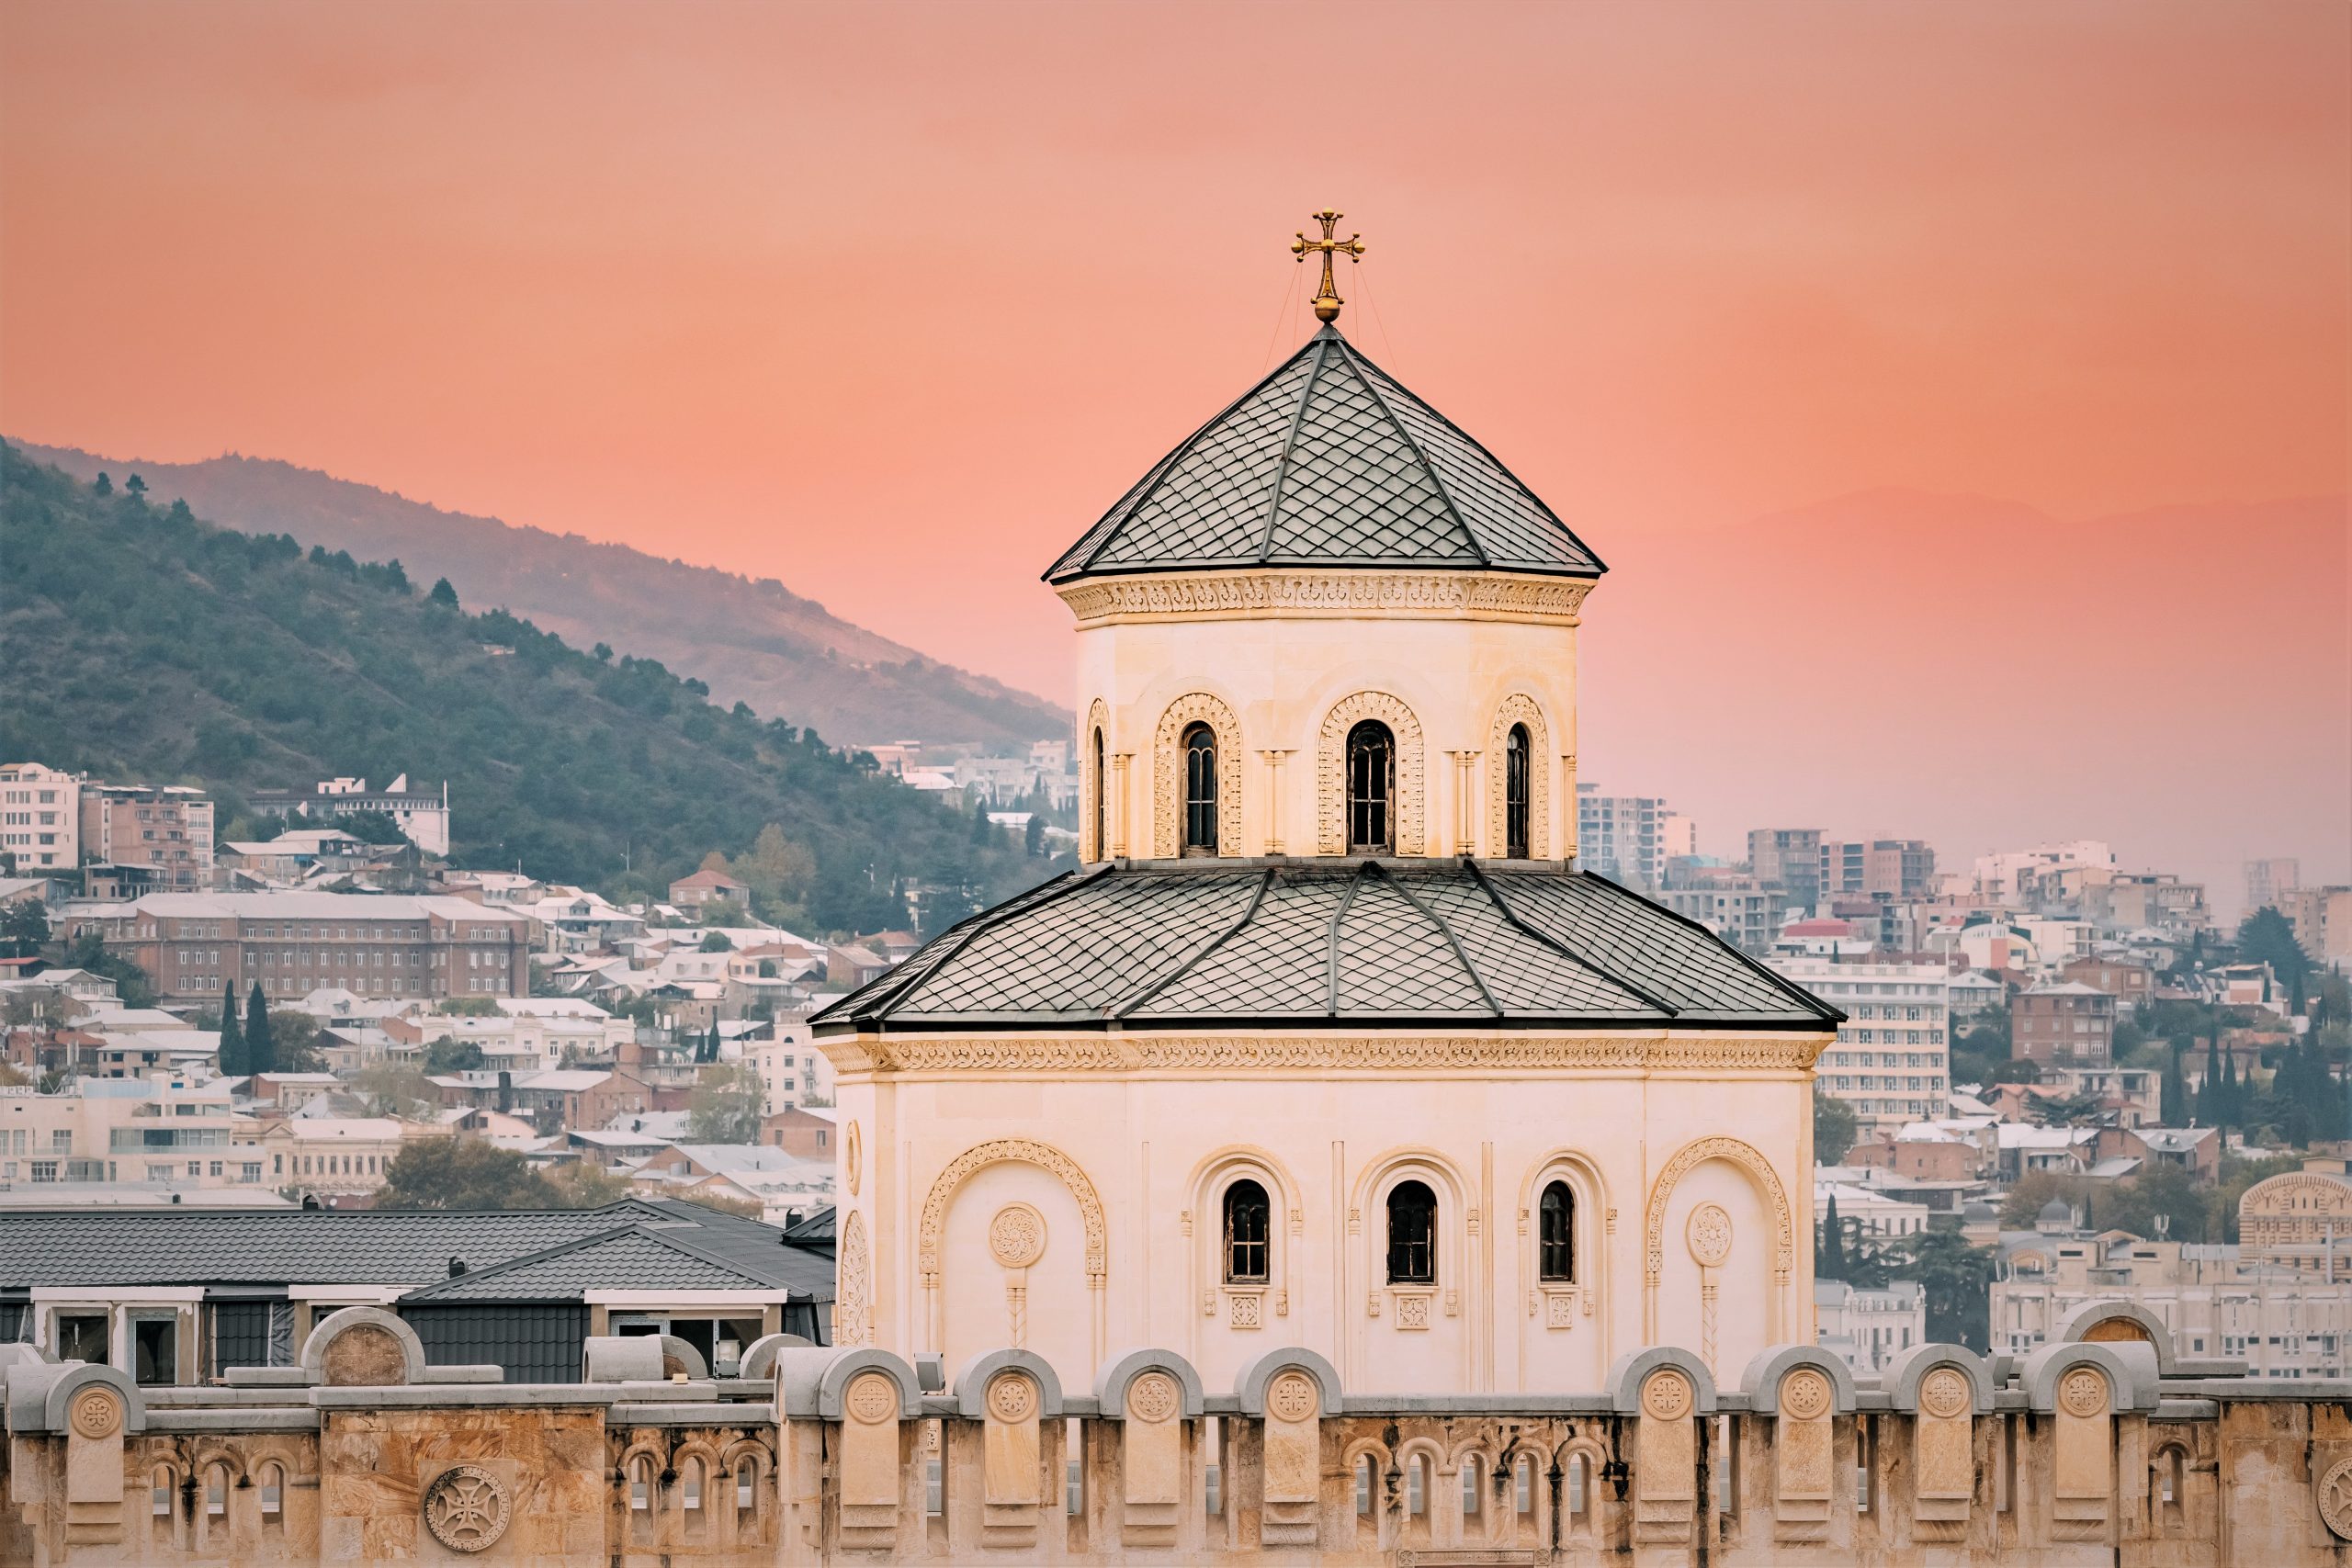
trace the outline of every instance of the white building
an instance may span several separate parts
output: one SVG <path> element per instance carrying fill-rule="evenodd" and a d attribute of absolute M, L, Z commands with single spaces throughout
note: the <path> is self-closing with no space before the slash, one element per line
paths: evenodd
<path fill-rule="evenodd" d="M 79 865 L 82 778 L 33 762 L 0 764 L 0 848 L 14 856 L 19 874 L 71 871 Z"/>
<path fill-rule="evenodd" d="M 1816 1085 L 1853 1108 L 1861 1135 L 1891 1134 L 1903 1124 L 1944 1114 L 1950 1085 L 1950 970 L 1933 964 L 1843 963 L 1823 958 L 1775 956 L 1771 966 L 1849 1015 L 1834 1043 L 1816 1064 Z"/>
<path fill-rule="evenodd" d="M 1891 1280 L 1883 1288 L 1858 1288 L 1841 1280 L 1816 1280 L 1814 1286 L 1819 1346 L 1842 1359 L 1857 1374 L 1880 1372 L 1901 1351 L 1927 1341 L 1925 1296 L 1921 1285 L 1914 1280 Z"/>
<path fill-rule="evenodd" d="M 0 1089 L 0 1184 L 39 1186 L 58 1183 L 155 1182 L 192 1188 L 261 1184 L 265 1179 L 258 1151 L 239 1139 L 228 1086 L 159 1073 L 144 1078 L 76 1078 L 67 1093 L 44 1095 L 27 1088 Z"/>

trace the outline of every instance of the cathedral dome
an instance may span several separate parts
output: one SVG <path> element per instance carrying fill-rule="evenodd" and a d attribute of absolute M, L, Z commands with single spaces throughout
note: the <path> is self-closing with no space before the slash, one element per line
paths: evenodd
<path fill-rule="evenodd" d="M 1095 574 L 1304 567 L 1448 569 L 1593 578 L 1605 567 L 1551 510 L 1485 448 L 1364 356 L 1335 327 L 1326 326 L 1290 358 L 1156 464 L 1044 577 L 1056 584 Z"/>

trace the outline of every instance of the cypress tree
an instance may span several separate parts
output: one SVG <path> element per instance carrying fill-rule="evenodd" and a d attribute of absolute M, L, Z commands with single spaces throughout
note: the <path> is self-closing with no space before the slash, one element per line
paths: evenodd
<path fill-rule="evenodd" d="M 244 1052 L 238 1019 L 238 1004 L 232 979 L 225 983 L 220 1012 L 220 1042 L 216 1070 L 224 1077 L 245 1076 Z"/>
<path fill-rule="evenodd" d="M 243 1032 L 246 1071 L 256 1075 L 277 1071 L 277 1062 L 266 1003 L 260 982 L 255 980 L 248 995 Z"/>
<path fill-rule="evenodd" d="M 2222 1089 L 2219 1098 L 2221 1107 L 2222 1125 L 2225 1125 L 2241 1120 L 2240 1087 L 2233 1055 L 2223 1059 Z"/>
<path fill-rule="evenodd" d="M 1842 1225 L 1838 1216 L 1834 1191 L 1828 1199 L 1823 1222 L 1823 1235 L 1816 1264 L 1816 1277 L 1838 1280 L 1844 1278 L 1846 1270 Z"/>
<path fill-rule="evenodd" d="M 2177 1041 L 2172 1047 L 2162 1086 L 2160 1117 L 2165 1127 L 2186 1126 L 2190 1106 L 2182 1065 L 2182 1053 Z"/>

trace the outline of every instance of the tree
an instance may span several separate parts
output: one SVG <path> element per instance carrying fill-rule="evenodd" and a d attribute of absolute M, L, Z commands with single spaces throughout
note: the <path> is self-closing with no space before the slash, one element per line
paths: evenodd
<path fill-rule="evenodd" d="M 252 985 L 247 999 L 243 1033 L 244 1052 L 243 1062 L 248 1074 L 258 1075 L 278 1071 L 273 1030 L 266 999 L 257 978 Z"/>
<path fill-rule="evenodd" d="M 1042 814 L 1033 811 L 1029 818 L 1024 829 L 1023 840 L 1024 853 L 1031 858 L 1036 858 L 1044 853 L 1045 821 Z"/>
<path fill-rule="evenodd" d="M 1932 1228 L 1905 1236 L 1887 1248 L 1890 1278 L 1915 1280 L 1922 1287 L 1927 1314 L 1926 1332 L 1928 1342 L 1959 1343 L 1983 1355 L 1989 1349 L 1989 1287 L 1997 1259 L 1994 1248 L 1971 1247 L 1957 1229 Z"/>
<path fill-rule="evenodd" d="M 699 1144 L 752 1145 L 759 1142 L 765 1104 L 765 1088 L 756 1070 L 749 1063 L 716 1066 L 703 1074 L 689 1100 L 688 1140 Z"/>
<path fill-rule="evenodd" d="M 437 1105 L 434 1089 L 415 1065 L 388 1062 L 363 1069 L 353 1082 L 356 1091 L 368 1102 L 372 1115 L 420 1120 Z"/>
<path fill-rule="evenodd" d="M 467 1136 L 429 1136 L 409 1142 L 386 1168 L 387 1182 L 378 1194 L 377 1208 L 397 1210 L 517 1210 L 557 1207 L 554 1187 L 522 1154 L 502 1149 L 484 1140 Z"/>
<path fill-rule="evenodd" d="M 2161 1089 L 2160 1118 L 2165 1126 L 2177 1128 L 2188 1124 L 2187 1119 L 2191 1112 L 2191 1101 L 2186 1084 L 2182 1063 L 2182 1052 L 2177 1043 L 2168 1048 L 2167 1062 Z"/>
<path fill-rule="evenodd" d="M 25 958 L 37 956 L 40 948 L 51 940 L 51 927 L 45 906 L 40 899 L 14 902 L 0 909 L 0 953 L 9 957 Z"/>
<path fill-rule="evenodd" d="M 2176 1164 L 2143 1165 L 2131 1180 L 2114 1185 L 2100 1204 L 2099 1227 L 2122 1229 L 2150 1239 L 2159 1235 L 2158 1216 L 2165 1218 L 2164 1235 L 2171 1241 L 2205 1242 L 2209 1218 L 2205 1192 L 2187 1171 Z"/>
<path fill-rule="evenodd" d="M 324 1070 L 324 1059 L 318 1043 L 324 1031 L 320 1021 L 310 1014 L 297 1010 L 282 1009 L 270 1011 L 268 1016 L 276 1073 L 313 1073 Z"/>
<path fill-rule="evenodd" d="M 473 1041 L 451 1038 L 434 1041 L 427 1045 L 424 1064 L 425 1072 L 430 1075 L 446 1075 L 483 1068 L 485 1059 L 481 1046 Z"/>
<path fill-rule="evenodd" d="M 145 973 L 129 961 L 107 950 L 102 938 L 96 931 L 86 931 L 68 944 L 62 963 L 63 967 L 83 969 L 115 982 L 120 1001 L 128 1008 L 152 1008 L 157 997 Z"/>
<path fill-rule="evenodd" d="M 2033 1084 L 2039 1082 L 2041 1074 L 2039 1066 L 2029 1058 L 2015 1058 L 1996 1065 L 1988 1076 L 1992 1084 Z"/>
<path fill-rule="evenodd" d="M 1856 1142 L 1857 1118 L 1850 1105 L 1828 1093 L 1816 1081 L 1813 1100 L 1815 1159 L 1817 1164 L 1837 1165 Z"/>
<path fill-rule="evenodd" d="M 428 604 L 453 611 L 460 609 L 458 598 L 455 589 L 445 576 L 436 579 L 427 596 Z"/>
<path fill-rule="evenodd" d="M 2296 939 L 2291 923 L 2276 908 L 2265 907 L 2244 918 L 2237 933 L 2238 956 L 2243 963 L 2267 962 L 2290 998 L 2301 999 L 2311 966 L 2310 958 Z"/>
<path fill-rule="evenodd" d="M 223 1077 L 247 1077 L 246 1055 L 239 1022 L 234 981 L 225 981 L 220 1017 L 220 1038 L 217 1059 L 217 1069 Z"/>
<path fill-rule="evenodd" d="M 104 470 L 97 474 L 92 487 L 96 494 L 103 497 L 112 495 L 114 488 L 110 477 Z"/>
<path fill-rule="evenodd" d="M 705 953 L 720 953 L 733 951 L 733 942 L 722 931 L 712 930 L 706 932 L 699 944 L 699 951 Z"/>
<path fill-rule="evenodd" d="M 134 471 L 126 481 L 125 490 L 132 500 L 143 503 L 148 488 L 147 484 L 140 475 Z"/>
<path fill-rule="evenodd" d="M 2226 1119 L 2226 1109 L 2222 1098 L 2222 1077 L 2217 1032 L 2208 1039 L 2208 1060 L 2205 1073 L 2196 1094 L 2195 1108 L 2198 1120 L 2201 1124 L 2221 1126 Z"/>
<path fill-rule="evenodd" d="M 605 1168 L 582 1160 L 574 1160 L 550 1168 L 544 1173 L 556 1207 L 571 1208 L 600 1208 L 628 1197 L 631 1190 L 625 1177 Z"/>
<path fill-rule="evenodd" d="M 1815 1261 L 1815 1275 L 1820 1279 L 1841 1280 L 1845 1277 L 1844 1233 L 1838 1212 L 1836 1196 L 1833 1191 L 1827 1201 L 1821 1224 L 1822 1231 Z"/>
<path fill-rule="evenodd" d="M 600 640 L 593 646 L 592 656 L 600 663 L 609 664 L 615 653 L 609 645 Z"/>

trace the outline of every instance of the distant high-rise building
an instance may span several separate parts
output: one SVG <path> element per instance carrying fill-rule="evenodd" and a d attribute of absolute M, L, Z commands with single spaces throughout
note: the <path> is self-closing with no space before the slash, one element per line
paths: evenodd
<path fill-rule="evenodd" d="M 1749 869 L 1758 881 L 1779 884 L 1785 892 L 1787 905 L 1812 911 L 1819 902 L 1821 830 L 1817 829 L 1754 829 L 1747 835 Z"/>
<path fill-rule="evenodd" d="M 1932 847 L 1919 840 L 1872 839 L 1822 841 L 1818 857 L 1820 896 L 1826 898 L 1868 898 L 1905 900 L 1928 897 L 1932 891 L 1936 861 Z"/>
<path fill-rule="evenodd" d="M 1998 852 L 1975 858 L 1973 869 L 1977 894 L 1996 903 L 2007 903 L 2019 897 L 2021 883 L 2030 883 L 2051 872 L 2071 867 L 2114 867 L 2115 856 L 2105 841 L 2082 840 L 2038 846 L 2028 850 Z"/>
<path fill-rule="evenodd" d="M 2271 857 L 2244 862 L 2245 912 L 2250 913 L 2264 908 L 2282 908 L 2287 896 L 2300 888 L 2300 864 L 2297 857 Z"/>
<path fill-rule="evenodd" d="M 1602 795 L 1594 784 L 1577 784 L 1577 863 L 1581 869 L 1597 873 L 1624 886 L 1655 888 L 1662 886 L 1667 840 L 1663 820 L 1673 816 L 1661 797 Z"/>

